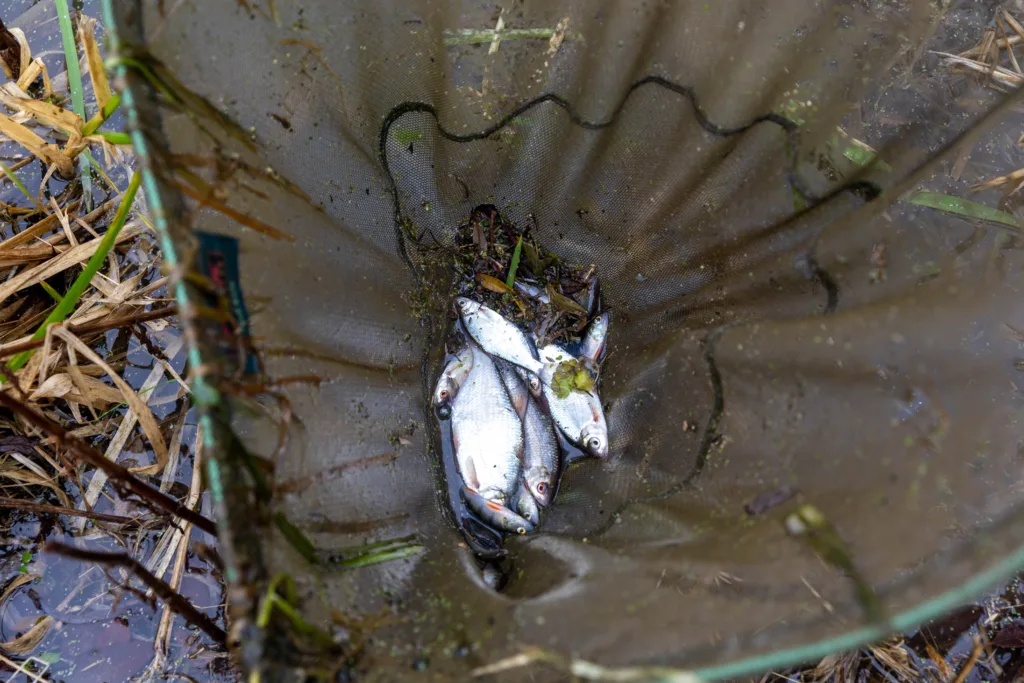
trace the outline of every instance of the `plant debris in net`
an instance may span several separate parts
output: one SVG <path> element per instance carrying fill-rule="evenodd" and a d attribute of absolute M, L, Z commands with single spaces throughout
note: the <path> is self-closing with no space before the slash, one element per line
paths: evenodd
<path fill-rule="evenodd" d="M 456 229 L 454 244 L 456 278 L 452 296 L 464 296 L 481 303 L 536 334 L 538 348 L 553 343 L 565 346 L 578 343 L 582 332 L 599 305 L 599 289 L 593 266 L 582 267 L 568 263 L 549 251 L 537 240 L 530 226 L 519 226 L 505 219 L 494 205 L 482 205 L 473 209 L 467 221 Z"/>

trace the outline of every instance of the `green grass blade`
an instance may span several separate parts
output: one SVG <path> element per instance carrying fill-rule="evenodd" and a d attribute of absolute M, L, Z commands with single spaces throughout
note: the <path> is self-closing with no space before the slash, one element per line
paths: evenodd
<path fill-rule="evenodd" d="M 338 566 L 347 569 L 352 569 L 369 566 L 386 562 L 407 558 L 423 552 L 424 548 L 421 544 L 412 544 L 386 549 L 372 553 L 363 554 L 353 558 L 341 561 Z"/>
<path fill-rule="evenodd" d="M 112 94 L 111 98 L 107 101 L 106 105 L 83 126 L 82 133 L 83 137 L 95 133 L 99 126 L 103 123 L 116 111 L 120 104 L 120 96 L 117 94 Z"/>
<path fill-rule="evenodd" d="M 141 173 L 136 169 L 124 197 L 111 224 L 96 251 L 89 260 L 83 270 L 57 305 L 32 336 L 31 339 L 38 340 L 44 338 L 48 325 L 63 321 L 73 310 L 106 259 L 125 223 L 133 201 L 141 182 Z M 23 367 L 36 351 L 32 349 L 16 355 L 9 364 L 10 369 L 15 371 Z"/>
<path fill-rule="evenodd" d="M 506 286 L 511 290 L 513 288 L 515 277 L 519 264 L 523 245 L 522 236 L 520 236 L 512 256 L 509 272 L 506 282 Z"/>
<path fill-rule="evenodd" d="M 290 522 L 282 512 L 277 512 L 274 518 L 275 523 L 279 530 L 292 547 L 305 559 L 311 564 L 315 564 L 317 560 L 316 550 L 312 543 L 303 532 Z"/>
<path fill-rule="evenodd" d="M 98 131 L 98 134 L 102 136 L 108 143 L 119 145 L 131 145 L 131 140 L 130 136 L 128 133 L 116 131 Z"/>
<path fill-rule="evenodd" d="M 1015 216 L 980 203 L 949 195 L 928 191 L 919 191 L 909 199 L 910 203 L 935 209 L 967 218 L 993 222 L 1019 229 L 1021 228 L 1020 222 Z"/>
<path fill-rule="evenodd" d="M 50 285 L 46 281 L 41 281 L 39 284 L 47 293 L 52 298 L 59 303 L 61 300 L 61 295 Z"/>
<path fill-rule="evenodd" d="M 0 169 L 23 194 L 39 209 L 43 208 L 38 198 L 32 195 L 26 187 L 16 175 L 12 169 L 2 162 L 0 162 Z"/>
<path fill-rule="evenodd" d="M 67 0 L 54 0 L 56 6 L 67 67 L 68 81 L 73 111 L 86 122 L 82 81 L 74 32 L 71 21 Z M 87 158 L 79 156 L 78 161 L 83 190 L 83 197 L 87 209 L 92 209 L 92 185 L 89 170 L 90 165 Z"/>

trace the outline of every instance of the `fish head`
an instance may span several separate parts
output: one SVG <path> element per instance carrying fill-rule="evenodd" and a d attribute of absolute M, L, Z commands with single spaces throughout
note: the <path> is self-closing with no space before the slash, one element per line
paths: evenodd
<path fill-rule="evenodd" d="M 433 402 L 438 414 L 441 419 L 449 419 L 451 415 L 451 404 L 457 388 L 449 377 L 442 377 L 435 390 L 433 397 Z"/>
<path fill-rule="evenodd" d="M 536 527 L 540 524 L 540 517 L 539 502 L 528 492 L 524 490 L 518 498 L 516 510 L 520 516 L 528 521 Z"/>
<path fill-rule="evenodd" d="M 603 313 L 593 320 L 587 330 L 586 336 L 591 343 L 603 347 L 607 336 L 609 325 L 609 314 Z"/>
<path fill-rule="evenodd" d="M 471 315 L 479 311 L 482 305 L 466 297 L 455 297 L 455 306 L 460 315 Z"/>
<path fill-rule="evenodd" d="M 515 370 L 518 375 L 527 386 L 531 394 L 535 398 L 539 398 L 543 395 L 543 390 L 541 378 L 536 374 L 516 365 Z"/>
<path fill-rule="evenodd" d="M 512 534 L 523 535 L 534 531 L 535 525 L 504 505 L 504 500 L 490 500 L 468 486 L 461 489 L 468 509 L 479 517 L 484 523 L 497 530 Z"/>
<path fill-rule="evenodd" d="M 607 429 L 606 425 L 596 422 L 591 422 L 586 425 L 581 432 L 579 445 L 582 450 L 589 455 L 600 458 L 607 458 L 609 451 L 609 447 Z"/>
<path fill-rule="evenodd" d="M 522 375 L 523 380 L 527 385 L 531 394 L 536 398 L 540 397 L 543 393 L 541 379 L 535 374 L 531 372 L 523 370 Z"/>
<path fill-rule="evenodd" d="M 540 506 L 545 507 L 550 504 L 554 496 L 555 490 L 554 473 L 545 466 L 541 465 L 529 468 L 525 471 L 523 476 L 530 493 Z"/>
<path fill-rule="evenodd" d="M 603 313 L 592 320 L 587 331 L 587 336 L 595 341 L 600 342 L 606 337 L 609 324 L 609 317 L 608 313 Z"/>

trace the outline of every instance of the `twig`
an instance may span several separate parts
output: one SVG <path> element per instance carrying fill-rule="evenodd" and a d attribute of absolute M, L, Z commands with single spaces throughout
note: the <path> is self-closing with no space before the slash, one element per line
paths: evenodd
<path fill-rule="evenodd" d="M 970 655 L 963 667 L 954 680 L 953 683 L 964 683 L 964 682 L 969 674 L 974 668 L 983 650 L 981 640 L 976 638 L 974 646 Z"/>
<path fill-rule="evenodd" d="M 201 630 L 220 645 L 226 645 L 226 633 L 207 616 L 201 612 L 180 594 L 176 592 L 166 583 L 152 574 L 135 559 L 124 553 L 113 553 L 83 550 L 51 541 L 43 549 L 72 559 L 99 564 L 108 567 L 121 567 L 129 570 L 168 605 L 170 609 Z"/>
<path fill-rule="evenodd" d="M 8 409 L 43 431 L 54 436 L 65 449 L 78 460 L 94 466 L 106 473 L 110 480 L 121 485 L 147 503 L 186 520 L 208 533 L 216 535 L 216 525 L 212 520 L 188 508 L 177 501 L 133 476 L 128 469 L 103 457 L 96 449 L 70 434 L 61 426 L 49 418 L 34 411 L 5 391 L 0 391 L 0 405 Z"/>
<path fill-rule="evenodd" d="M 477 668 L 470 672 L 471 677 L 487 676 L 525 667 L 538 662 L 566 672 L 574 679 L 601 681 L 614 681 L 620 683 L 638 683 L 655 680 L 664 683 L 700 683 L 700 678 L 688 671 L 664 667 L 625 667 L 619 668 L 605 667 L 588 661 L 570 658 L 532 646 L 523 645 L 521 653 Z"/>
<path fill-rule="evenodd" d="M 180 530 L 175 528 L 170 534 L 177 534 L 168 549 L 168 555 L 174 553 L 174 567 L 169 586 L 175 591 L 179 590 L 189 552 L 192 527 L 189 523 L 185 522 Z M 157 634 L 154 640 L 154 658 L 150 665 L 150 670 L 160 671 L 169 651 L 173 617 L 170 605 L 165 605 L 160 618 Z M 185 504 L 194 509 L 199 502 L 202 486 L 202 459 L 203 455 L 201 425 L 196 432 L 191 487 Z M 161 576 L 166 569 L 166 564 L 162 564 L 157 574 Z M 188 411 L 182 411 L 184 416 Z"/>
<path fill-rule="evenodd" d="M 33 503 L 5 497 L 0 499 L 0 508 L 20 509 L 40 514 L 55 514 L 76 517 L 82 517 L 96 521 L 103 521 L 124 524 L 139 524 L 142 520 L 135 518 L 117 515 L 78 510 L 60 506 Z"/>
<path fill-rule="evenodd" d="M 161 308 L 93 323 L 64 325 L 64 327 L 77 336 L 102 332 L 129 326 L 139 323 L 178 315 L 177 307 L 173 305 Z M 28 340 L 22 341 L 0 346 L 0 358 L 5 358 L 25 350 L 41 347 L 45 340 Z"/>
<path fill-rule="evenodd" d="M 995 41 L 995 45 L 999 48 L 1004 48 L 1019 43 L 1023 38 L 1020 36 L 1011 36 L 1005 40 L 1000 39 Z M 959 56 L 969 58 L 982 55 L 983 51 L 979 45 L 960 54 Z"/>
<path fill-rule="evenodd" d="M 1020 66 L 1016 58 L 1012 45 L 1008 44 L 1006 48 L 1009 58 L 1014 67 L 1018 73 L 1022 73 Z M 1004 41 L 1007 41 L 1007 35 L 1004 28 L 1003 22 L 997 13 L 996 22 L 998 30 Z M 1009 16 L 1005 9 L 1001 10 L 1005 16 Z"/>

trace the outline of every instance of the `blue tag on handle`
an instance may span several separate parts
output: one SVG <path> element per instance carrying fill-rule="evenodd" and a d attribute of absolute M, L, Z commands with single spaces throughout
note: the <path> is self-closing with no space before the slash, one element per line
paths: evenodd
<path fill-rule="evenodd" d="M 213 284 L 219 295 L 228 301 L 235 326 L 224 322 L 218 341 L 222 354 L 233 361 L 236 368 L 240 367 L 246 375 L 259 374 L 259 363 L 250 346 L 250 322 L 240 282 L 238 239 L 228 236 L 197 231 L 194 234 L 198 240 L 197 267 Z M 216 307 L 218 302 L 212 301 L 210 307 Z M 241 352 L 245 358 L 239 358 Z"/>

